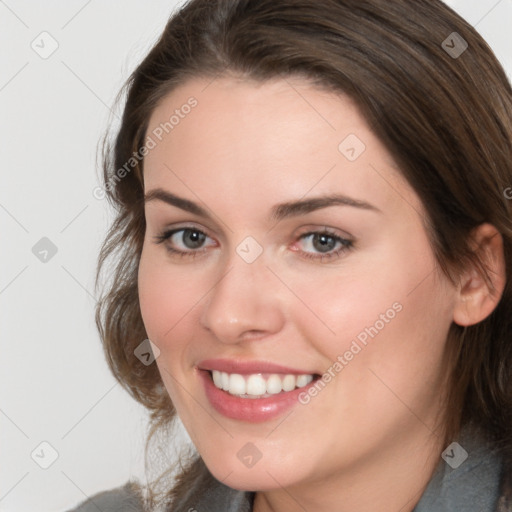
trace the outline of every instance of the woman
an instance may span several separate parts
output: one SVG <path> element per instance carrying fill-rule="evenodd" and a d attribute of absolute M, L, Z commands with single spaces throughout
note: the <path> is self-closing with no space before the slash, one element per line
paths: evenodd
<path fill-rule="evenodd" d="M 118 213 L 100 256 L 99 275 L 112 258 L 116 265 L 96 315 L 110 368 L 124 387 L 151 411 L 152 435 L 179 417 L 198 451 L 170 484 L 166 474 L 145 492 L 136 482 L 92 498 L 96 506 L 115 510 L 348 511 L 512 510 L 510 465 L 511 413 L 512 232 L 510 190 L 512 183 L 512 94 L 506 75 L 487 45 L 471 26 L 438 0 L 192 0 L 171 18 L 160 40 L 130 78 L 121 127 L 104 160 L 105 189 Z"/>

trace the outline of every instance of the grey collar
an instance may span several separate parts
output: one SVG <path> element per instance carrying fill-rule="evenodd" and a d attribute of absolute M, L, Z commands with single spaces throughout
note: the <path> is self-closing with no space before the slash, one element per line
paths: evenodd
<path fill-rule="evenodd" d="M 501 457 L 497 449 L 493 447 L 476 429 L 468 426 L 463 429 L 457 442 L 448 446 L 425 491 L 413 512 L 450 512 L 454 511 L 475 512 L 495 512 L 499 496 L 499 489 L 501 469 Z"/>

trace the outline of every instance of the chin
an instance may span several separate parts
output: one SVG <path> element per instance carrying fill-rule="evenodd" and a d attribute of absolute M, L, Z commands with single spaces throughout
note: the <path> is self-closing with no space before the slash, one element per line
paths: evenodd
<path fill-rule="evenodd" d="M 299 483 L 306 477 L 302 473 L 298 473 L 297 467 L 302 463 L 288 459 L 284 461 L 277 455 L 270 459 L 262 457 L 251 466 L 246 466 L 238 457 L 236 452 L 228 456 L 224 455 L 215 455 L 211 457 L 201 455 L 205 463 L 209 470 L 215 478 L 224 484 L 234 489 L 246 491 L 262 491 L 282 488 L 292 486 Z M 243 451 L 241 457 L 243 460 Z"/>

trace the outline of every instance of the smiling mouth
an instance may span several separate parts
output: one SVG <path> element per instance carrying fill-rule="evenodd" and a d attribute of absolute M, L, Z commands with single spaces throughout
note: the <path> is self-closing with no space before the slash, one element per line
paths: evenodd
<path fill-rule="evenodd" d="M 255 399 L 262 398 L 266 398 L 298 389 L 306 386 L 321 376 L 317 374 L 302 374 L 298 375 L 290 374 L 266 373 L 243 374 L 222 372 L 217 370 L 210 370 L 208 372 L 216 388 L 225 391 L 231 395 L 241 398 Z"/>

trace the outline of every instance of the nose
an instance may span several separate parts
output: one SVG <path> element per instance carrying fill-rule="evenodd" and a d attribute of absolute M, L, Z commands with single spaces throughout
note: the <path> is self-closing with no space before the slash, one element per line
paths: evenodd
<path fill-rule="evenodd" d="M 278 289 L 279 282 L 266 266 L 262 258 L 248 264 L 235 254 L 229 264 L 204 301 L 200 321 L 201 325 L 210 332 L 221 342 L 227 344 L 233 344 L 255 338 L 259 339 L 278 332 L 282 329 L 285 319 L 282 303 Z"/>

